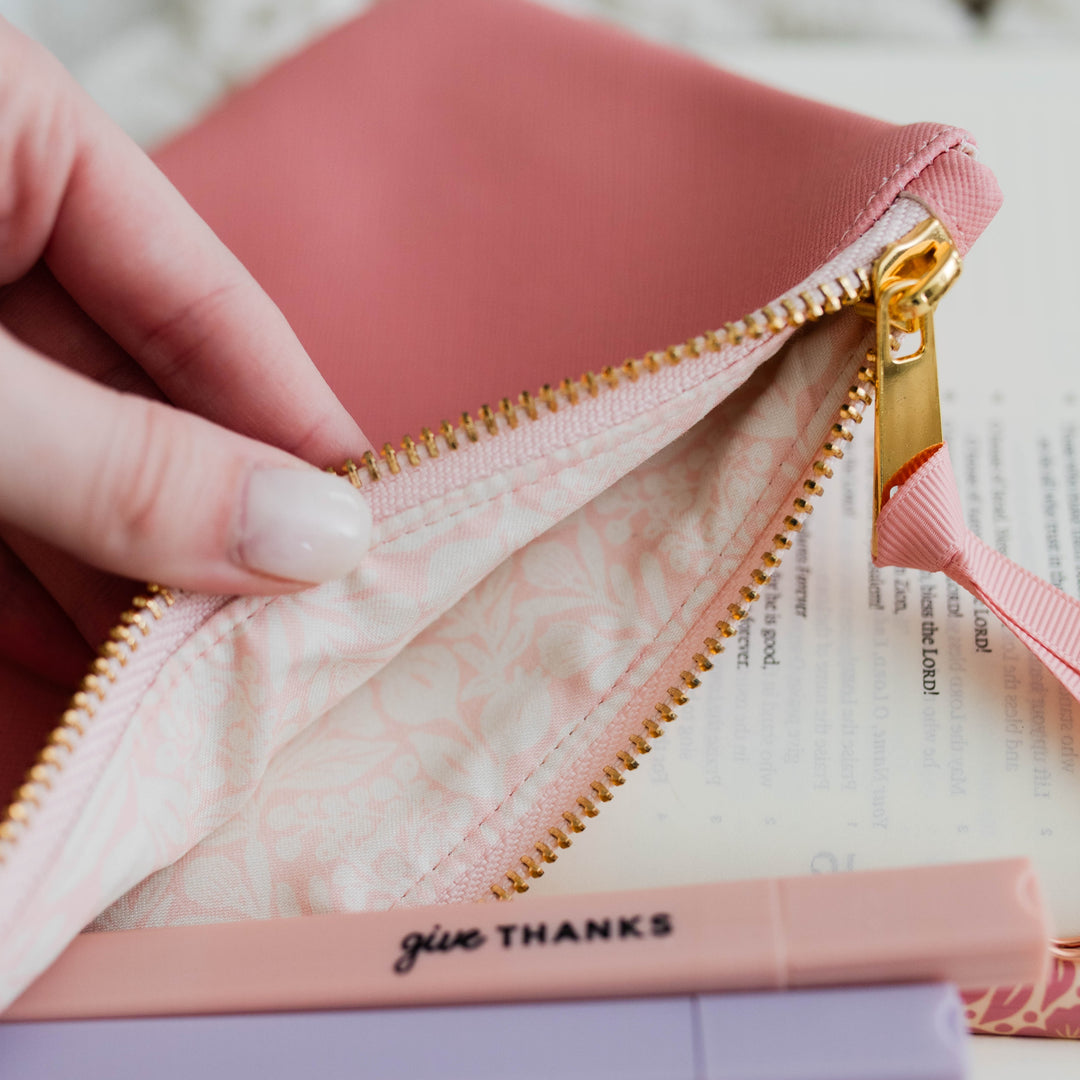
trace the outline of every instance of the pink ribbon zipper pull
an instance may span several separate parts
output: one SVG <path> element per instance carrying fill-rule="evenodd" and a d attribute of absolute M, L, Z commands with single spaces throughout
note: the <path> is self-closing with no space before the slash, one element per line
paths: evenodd
<path fill-rule="evenodd" d="M 905 566 L 918 570 L 941 571 L 976 596 L 1033 652 L 1076 699 L 1080 701 L 1080 603 L 987 545 L 966 527 L 947 446 L 942 443 L 888 497 L 878 514 L 875 566 Z"/>

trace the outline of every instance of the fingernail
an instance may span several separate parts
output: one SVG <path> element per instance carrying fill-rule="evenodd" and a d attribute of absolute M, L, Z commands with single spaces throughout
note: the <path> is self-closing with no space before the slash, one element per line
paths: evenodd
<path fill-rule="evenodd" d="M 236 550 L 239 562 L 260 573 L 290 580 L 317 583 L 340 577 L 356 568 L 371 545 L 372 515 L 365 499 L 348 482 L 331 474 L 299 469 L 255 469 L 248 482 Z"/>

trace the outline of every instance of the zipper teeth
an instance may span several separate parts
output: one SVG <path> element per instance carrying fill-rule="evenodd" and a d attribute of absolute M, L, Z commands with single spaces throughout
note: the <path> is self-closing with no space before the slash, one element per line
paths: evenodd
<path fill-rule="evenodd" d="M 370 450 L 363 454 L 358 463 L 350 459 L 333 472 L 346 477 L 356 488 L 402 472 L 403 465 L 415 468 L 481 439 L 483 432 L 492 437 L 517 428 L 522 420 L 535 421 L 566 406 L 577 406 L 587 397 L 597 397 L 603 387 L 618 389 L 622 384 L 637 382 L 642 374 L 654 374 L 668 366 L 753 339 L 758 339 L 789 329 L 796 329 L 870 297 L 871 283 L 867 269 L 858 268 L 849 274 L 844 274 L 747 315 L 715 331 L 709 331 L 661 351 L 650 351 L 640 358 L 630 358 L 618 367 L 604 367 L 599 374 L 589 371 L 576 380 L 566 379 L 554 387 L 547 383 L 535 394 L 523 390 L 516 403 L 504 397 L 495 409 L 485 404 L 477 411 L 479 422 L 468 412 L 462 412 L 457 426 L 444 419 L 436 430 L 423 426 L 418 439 L 406 434 L 397 447 L 387 441 L 378 453 Z"/>
<path fill-rule="evenodd" d="M 799 327 L 867 299 L 873 293 L 868 270 L 859 267 L 724 325 L 720 331 L 709 331 L 661 351 L 654 351 L 615 367 L 604 367 L 598 375 L 588 371 L 576 381 L 565 379 L 556 387 L 546 384 L 535 394 L 521 392 L 516 403 L 504 397 L 496 410 L 485 404 L 478 409 L 479 425 L 470 413 L 462 412 L 458 427 L 444 420 L 434 429 L 421 427 L 419 439 L 405 435 L 397 448 L 387 442 L 379 453 L 365 451 L 358 464 L 351 459 L 333 471 L 358 488 L 402 472 L 403 463 L 413 469 L 467 445 L 518 427 L 523 418 L 533 422 L 566 406 L 577 406 L 587 397 L 597 397 L 603 387 L 613 390 L 702 354 Z M 175 601 L 174 591 L 151 583 L 120 617 L 36 758 L 0 819 L 0 866 L 4 863 L 84 736 L 122 668 Z M 544 861 L 554 861 L 555 855 L 545 843 L 535 849 Z M 603 784 L 593 785 L 597 797 L 604 801 L 611 796 Z M 559 847 L 569 846 L 570 841 L 562 832 L 554 839 Z M 587 799 L 580 809 L 590 817 L 596 811 Z M 584 827 L 576 818 L 569 827 L 577 832 Z M 533 877 L 543 870 L 523 863 Z M 623 779 L 608 775 L 611 784 L 621 783 Z"/>
<path fill-rule="evenodd" d="M 761 556 L 760 565 L 750 573 L 750 580 L 738 590 L 738 599 L 727 607 L 729 617 L 714 624 L 718 636 L 705 637 L 679 677 L 680 685 L 667 688 L 665 699 L 658 701 L 627 740 L 627 744 L 578 797 L 573 807 L 563 812 L 555 825 L 497 881 L 490 885 L 490 893 L 503 902 L 529 889 L 528 879 L 543 876 L 543 864 L 557 861 L 559 850 L 572 846 L 572 835 L 586 830 L 583 818 L 597 817 L 598 805 L 612 801 L 613 790 L 626 782 L 625 773 L 639 768 L 638 758 L 652 751 L 651 743 L 664 735 L 664 726 L 678 718 L 674 707 L 688 704 L 688 694 L 702 684 L 699 675 L 714 668 L 710 658 L 726 651 L 723 642 L 738 635 L 737 624 L 748 617 L 763 588 L 768 585 L 781 562 L 780 552 L 792 548 L 794 534 L 799 533 L 814 507 L 809 500 L 825 492 L 821 482 L 834 476 L 829 460 L 843 458 L 842 443 L 853 440 L 853 431 L 846 425 L 863 423 L 865 409 L 872 403 L 875 383 L 874 354 L 869 353 L 831 428 L 828 440 L 820 447 L 810 471 L 801 484 L 801 494 L 794 499 L 789 513 L 783 519 L 783 529 L 773 537 L 771 548 Z"/>
<path fill-rule="evenodd" d="M 108 689 L 158 621 L 175 602 L 175 593 L 170 589 L 151 583 L 133 599 L 129 608 L 123 612 L 94 659 L 35 761 L 27 771 L 0 823 L 0 864 L 3 863 L 83 737 L 107 695 Z"/>

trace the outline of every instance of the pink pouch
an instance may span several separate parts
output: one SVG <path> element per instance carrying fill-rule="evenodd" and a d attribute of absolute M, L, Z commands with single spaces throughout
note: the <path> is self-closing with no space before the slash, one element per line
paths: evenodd
<path fill-rule="evenodd" d="M 152 590 L 124 615 L 0 827 L 0 1003 L 10 1003 L 86 924 L 98 931 L 510 896 L 561 854 L 700 682 L 800 529 L 873 393 L 872 326 L 857 314 L 881 254 L 933 215 L 964 253 L 998 207 L 999 191 L 963 131 L 933 123 L 897 127 L 781 94 L 617 33 L 509 0 L 388 0 L 244 90 L 158 155 L 162 167 L 279 303 L 333 387 L 382 451 L 340 470 L 367 493 L 377 524 L 368 562 L 352 576 L 291 597 L 234 599 Z M 923 510 L 906 506 L 922 474 L 901 485 L 879 520 L 879 555 Z"/>

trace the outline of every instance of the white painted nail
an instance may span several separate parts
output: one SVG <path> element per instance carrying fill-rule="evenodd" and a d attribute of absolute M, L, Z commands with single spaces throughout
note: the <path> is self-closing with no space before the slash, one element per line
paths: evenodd
<path fill-rule="evenodd" d="M 256 469 L 249 477 L 236 548 L 238 561 L 259 573 L 290 580 L 317 583 L 343 576 L 358 566 L 371 544 L 372 514 L 365 499 L 345 480 L 330 474 L 300 469 L 265 469 Z"/>

